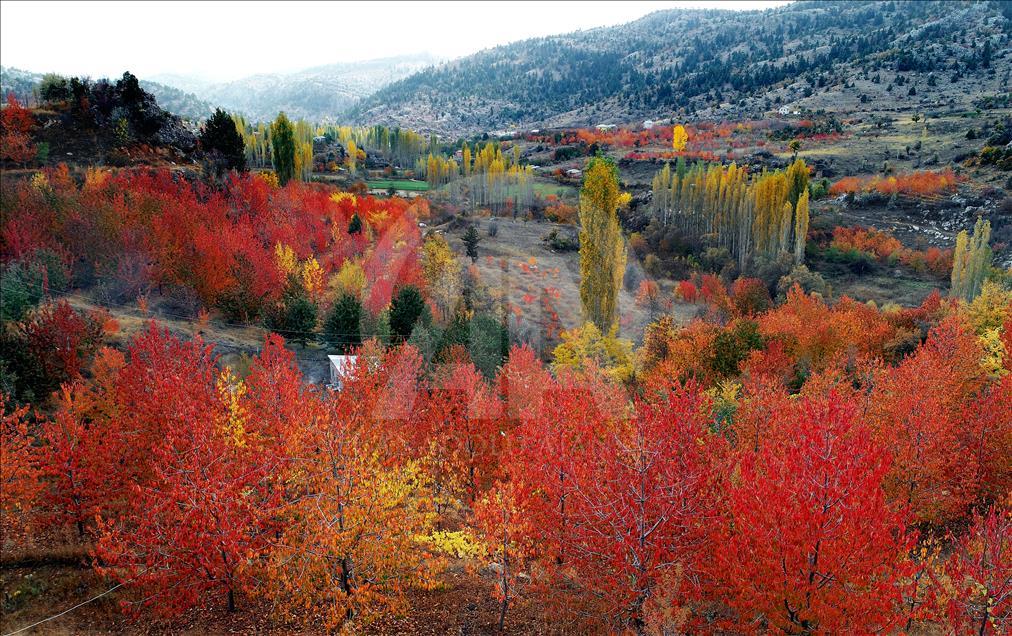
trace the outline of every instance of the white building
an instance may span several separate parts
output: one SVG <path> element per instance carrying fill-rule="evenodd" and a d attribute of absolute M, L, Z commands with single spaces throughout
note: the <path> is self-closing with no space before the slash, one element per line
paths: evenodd
<path fill-rule="evenodd" d="M 348 377 L 355 366 L 357 361 L 357 356 L 339 355 L 328 355 L 330 374 L 330 379 L 329 388 L 336 390 L 342 389 L 343 380 Z"/>

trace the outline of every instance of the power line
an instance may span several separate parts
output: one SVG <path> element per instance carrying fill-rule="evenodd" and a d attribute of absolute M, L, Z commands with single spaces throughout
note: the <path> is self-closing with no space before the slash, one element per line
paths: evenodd
<path fill-rule="evenodd" d="M 123 586 L 125 582 L 121 582 L 109 589 L 95 596 L 72 607 L 57 614 L 48 617 L 30 625 L 21 628 L 4 635 L 5 636 L 13 636 L 24 632 L 50 621 L 61 617 L 81 607 L 99 599 L 109 594 L 119 588 Z"/>

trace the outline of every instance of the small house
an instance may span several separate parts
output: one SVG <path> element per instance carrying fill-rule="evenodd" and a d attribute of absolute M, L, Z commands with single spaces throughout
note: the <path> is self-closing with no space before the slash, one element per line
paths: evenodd
<path fill-rule="evenodd" d="M 649 130 L 653 128 L 659 123 L 649 119 L 643 122 L 642 126 L 644 130 Z"/>
<path fill-rule="evenodd" d="M 350 374 L 354 368 L 357 360 L 357 356 L 341 355 L 328 355 L 330 376 L 330 381 L 328 387 L 334 390 L 341 390 L 343 382 Z"/>
<path fill-rule="evenodd" d="M 600 131 L 608 131 L 613 130 L 617 128 L 617 124 L 599 124 L 594 127 Z"/>
<path fill-rule="evenodd" d="M 578 178 L 582 177 L 582 171 L 579 169 L 574 168 L 568 169 L 565 173 L 567 177 L 572 178 Z"/>

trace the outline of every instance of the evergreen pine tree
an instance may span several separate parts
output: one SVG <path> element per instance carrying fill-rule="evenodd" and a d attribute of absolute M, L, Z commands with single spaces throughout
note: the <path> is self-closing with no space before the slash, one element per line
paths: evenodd
<path fill-rule="evenodd" d="M 242 173 L 247 169 L 244 142 L 231 116 L 219 108 L 206 122 L 200 134 L 200 140 L 201 148 L 214 159 L 219 173 L 224 170 L 236 170 Z"/>
<path fill-rule="evenodd" d="M 362 306 L 358 298 L 352 294 L 345 293 L 337 300 L 327 316 L 323 328 L 323 338 L 327 345 L 337 349 L 341 354 L 345 354 L 361 343 L 361 330 Z"/>
<path fill-rule="evenodd" d="M 399 289 L 391 304 L 390 311 L 390 329 L 396 340 L 403 342 L 409 337 L 415 325 L 422 316 L 425 309 L 425 302 L 420 291 L 412 285 L 405 285 Z"/>
<path fill-rule="evenodd" d="M 355 213 L 352 217 L 349 223 L 348 230 L 348 234 L 360 234 L 362 231 L 362 223 L 360 217 Z"/>
<path fill-rule="evenodd" d="M 481 238 L 477 230 L 474 225 L 469 226 L 462 239 L 466 249 L 466 255 L 471 258 L 472 263 L 476 262 L 478 255 L 477 248 Z"/>

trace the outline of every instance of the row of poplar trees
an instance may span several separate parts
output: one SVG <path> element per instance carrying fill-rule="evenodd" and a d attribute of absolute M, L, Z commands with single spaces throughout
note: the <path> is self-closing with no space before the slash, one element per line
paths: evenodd
<path fill-rule="evenodd" d="M 247 165 L 253 169 L 272 167 L 276 173 L 280 184 L 283 185 L 293 178 L 308 182 L 313 168 L 313 138 L 316 131 L 310 123 L 304 120 L 291 121 L 282 111 L 276 119 L 268 124 L 261 122 L 252 124 L 239 115 L 232 116 L 237 130 L 244 142 Z"/>
<path fill-rule="evenodd" d="M 991 228 L 989 221 L 978 218 L 971 236 L 964 230 L 957 235 L 953 256 L 953 265 L 951 277 L 950 295 L 970 302 L 979 295 L 984 281 L 990 269 L 993 255 L 989 243 Z"/>
<path fill-rule="evenodd" d="M 688 235 L 710 237 L 716 245 L 727 248 L 743 270 L 757 257 L 777 258 L 781 253 L 792 253 L 796 263 L 803 263 L 809 222 L 809 170 L 804 161 L 796 158 L 785 171 L 765 171 L 752 177 L 744 166 L 697 163 L 689 166 L 680 158 L 674 169 L 667 163 L 653 178 L 652 212 L 656 221 L 665 226 L 674 225 Z"/>
<path fill-rule="evenodd" d="M 488 142 L 482 146 L 475 146 L 474 150 L 465 142 L 462 147 L 460 164 L 453 159 L 429 153 L 427 160 L 419 159 L 416 165 L 416 172 L 424 174 L 431 185 L 437 186 L 460 180 L 460 190 L 465 193 L 470 209 L 487 208 L 494 215 L 500 215 L 511 207 L 515 216 L 517 212 L 529 209 L 534 203 L 533 170 L 530 165 L 521 165 L 519 147 L 514 145 L 511 152 L 504 153 L 501 145 L 495 142 Z"/>

